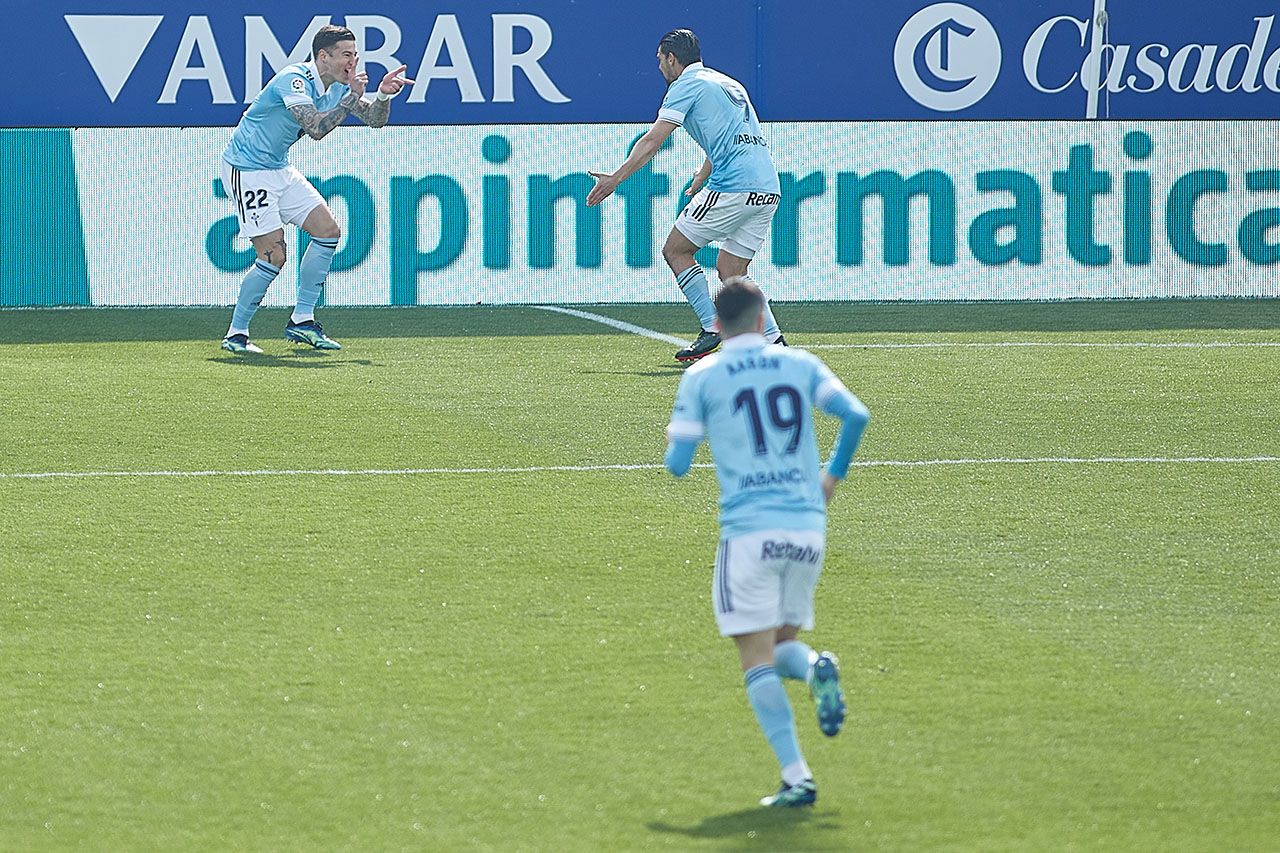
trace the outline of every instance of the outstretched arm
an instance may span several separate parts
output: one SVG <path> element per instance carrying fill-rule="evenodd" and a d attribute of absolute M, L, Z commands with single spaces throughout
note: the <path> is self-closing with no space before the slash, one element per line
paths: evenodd
<path fill-rule="evenodd" d="M 400 76 L 408 67 L 403 65 L 387 73 L 379 85 L 374 100 L 359 99 L 350 111 L 369 127 L 378 128 L 385 126 L 388 120 L 391 100 L 401 92 L 405 86 L 415 82 L 411 79 Z"/>
<path fill-rule="evenodd" d="M 649 130 L 634 144 L 628 157 L 621 166 L 611 174 L 595 172 L 587 172 L 598 181 L 589 194 L 586 202 L 588 206 L 597 205 L 614 192 L 621 183 L 651 160 L 676 127 L 674 123 L 658 118 Z"/>

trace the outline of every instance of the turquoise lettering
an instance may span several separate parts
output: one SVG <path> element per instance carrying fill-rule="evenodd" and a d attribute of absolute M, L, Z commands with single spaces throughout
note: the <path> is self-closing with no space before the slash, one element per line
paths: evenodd
<path fill-rule="evenodd" d="M 670 181 L 667 175 L 655 172 L 652 160 L 620 184 L 615 193 L 624 199 L 626 224 L 625 252 L 626 262 L 629 267 L 649 267 L 653 261 L 653 214 L 652 199 L 667 195 L 670 190 Z M 668 150 L 672 145 L 672 140 L 669 136 L 660 146 L 659 151 Z M 628 155 L 638 140 L 645 134 L 638 134 L 628 146 Z"/>
<path fill-rule="evenodd" d="M 510 187 L 508 178 L 501 175 L 486 175 L 482 181 L 483 265 L 490 269 L 507 269 L 510 264 Z M 508 140 L 500 135 L 490 135 L 482 141 L 482 155 L 488 163 L 499 164 L 505 163 L 511 155 L 511 146 Z"/>
<path fill-rule="evenodd" d="M 412 305 L 417 303 L 417 284 L 419 272 L 444 268 L 458 258 L 465 245 L 468 228 L 467 204 L 464 192 L 456 181 L 444 175 L 432 175 L 416 180 L 405 177 L 392 177 L 390 184 L 391 231 L 390 248 L 391 305 Z M 418 213 L 422 200 L 429 196 L 434 197 L 440 208 L 440 234 L 436 247 L 423 253 L 418 247 Z"/>
<path fill-rule="evenodd" d="M 936 265 L 955 264 L 956 201 L 954 184 L 949 176 L 940 171 L 929 170 L 906 179 L 895 171 L 878 171 L 861 178 L 855 173 L 840 172 L 837 176 L 837 205 L 836 242 L 837 262 L 842 265 L 860 265 L 863 261 L 863 228 L 864 200 L 871 195 L 879 195 L 883 210 L 883 251 L 885 265 L 902 266 L 910 262 L 910 199 L 918 195 L 927 195 L 929 202 L 929 260 Z"/>
<path fill-rule="evenodd" d="M 825 173 L 813 172 L 798 180 L 793 173 L 783 172 L 779 176 L 781 186 L 780 197 L 772 226 L 772 262 L 778 266 L 796 266 L 799 261 L 799 208 L 803 199 L 824 195 L 826 188 Z"/>
<path fill-rule="evenodd" d="M 1227 263 L 1227 246 L 1221 243 L 1205 243 L 1198 238 L 1195 230 L 1194 209 L 1200 197 L 1211 192 L 1226 192 L 1228 188 L 1227 174 L 1218 170 L 1198 170 L 1183 176 L 1176 181 L 1171 189 L 1166 208 L 1166 225 L 1169 241 L 1175 252 L 1185 260 L 1198 266 L 1219 266 Z"/>
<path fill-rule="evenodd" d="M 1151 181 L 1149 173 L 1142 171 L 1126 171 L 1124 179 L 1124 257 L 1126 264 L 1145 265 L 1150 263 L 1151 255 Z M 1153 147 L 1151 139 L 1145 132 L 1133 131 L 1125 135 L 1124 150 L 1128 156 L 1136 160 L 1144 160 L 1151 155 Z"/>
<path fill-rule="evenodd" d="M 596 181 L 584 173 L 574 173 L 553 181 L 547 175 L 532 175 L 528 178 L 529 264 L 535 268 L 552 268 L 555 262 L 556 202 L 567 198 L 575 200 L 575 259 L 578 267 L 593 268 L 601 265 L 601 222 L 600 207 L 587 207 L 586 198 Z"/>
<path fill-rule="evenodd" d="M 1052 182 L 1054 191 L 1066 197 L 1066 240 L 1069 254 L 1084 265 L 1097 266 L 1109 264 L 1111 259 L 1110 246 L 1098 244 L 1094 238 L 1095 196 L 1111 192 L 1111 177 L 1108 173 L 1096 171 L 1093 167 L 1093 149 L 1089 144 L 1071 147 L 1067 171 L 1053 171 Z"/>
<path fill-rule="evenodd" d="M 1274 264 L 1280 261 L 1280 243 L 1267 243 L 1266 238 L 1267 231 L 1280 225 L 1280 208 L 1267 207 L 1249 214 L 1242 221 L 1238 231 L 1239 244 L 1244 257 L 1255 264 L 1266 265 Z M 1260 170 L 1246 173 L 1245 180 L 1247 189 L 1253 192 L 1274 191 L 1280 190 L 1280 170 Z"/>
<path fill-rule="evenodd" d="M 1026 264 L 1040 264 L 1042 259 L 1042 197 L 1039 185 L 1031 176 L 1017 170 L 998 170 L 977 173 L 976 180 L 977 189 L 981 192 L 1010 192 L 1014 198 L 1014 206 L 1010 208 L 995 208 L 976 217 L 969 228 L 969 243 L 971 252 L 979 262 L 989 265 L 1001 265 L 1016 259 Z M 1000 242 L 999 235 L 1004 228 L 1012 228 L 1013 236 L 1009 242 Z"/>

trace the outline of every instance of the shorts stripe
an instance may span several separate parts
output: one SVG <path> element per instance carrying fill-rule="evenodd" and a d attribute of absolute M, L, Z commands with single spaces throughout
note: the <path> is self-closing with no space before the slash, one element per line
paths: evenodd
<path fill-rule="evenodd" d="M 716 613 L 722 613 L 722 598 L 720 588 L 721 560 L 723 549 L 723 540 L 721 540 L 717 546 L 713 567 L 713 581 L 712 585 L 713 599 L 713 607 Z"/>
<path fill-rule="evenodd" d="M 241 198 L 239 182 L 239 171 L 234 167 L 231 168 L 231 190 L 238 216 L 243 223 L 244 215 L 241 206 Z"/>
<path fill-rule="evenodd" d="M 719 612 L 725 614 L 733 612 L 732 596 L 730 591 L 728 558 L 729 554 L 729 545 L 728 540 L 722 540 L 717 553 L 716 580 L 720 603 Z"/>
<path fill-rule="evenodd" d="M 689 214 L 691 219 L 700 220 L 706 213 L 714 203 L 717 193 L 709 192 L 707 196 L 699 206 Z"/>
<path fill-rule="evenodd" d="M 710 192 L 700 205 L 689 213 L 691 219 L 698 220 L 703 212 L 706 210 L 711 201 L 712 194 Z"/>
<path fill-rule="evenodd" d="M 719 200 L 720 195 L 719 191 L 710 193 L 706 202 L 694 214 L 692 218 L 698 221 L 702 221 Z"/>

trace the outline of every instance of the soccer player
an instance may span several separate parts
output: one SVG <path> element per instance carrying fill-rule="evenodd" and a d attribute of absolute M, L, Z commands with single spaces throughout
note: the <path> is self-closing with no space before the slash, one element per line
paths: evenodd
<path fill-rule="evenodd" d="M 799 630 L 814 627 L 814 591 L 823 563 L 827 505 L 847 470 L 869 419 L 869 411 L 818 358 L 805 351 L 769 345 L 764 337 L 766 300 L 756 285 L 741 277 L 728 279 L 714 300 L 725 345 L 720 352 L 690 367 L 681 379 L 669 427 L 665 466 L 677 477 L 688 472 L 696 449 L 705 436 L 709 441 L 719 481 L 721 538 L 714 563 L 712 601 L 720 634 L 733 637 L 739 651 L 748 700 L 781 768 L 782 784 L 777 793 L 761 800 L 762 805 L 776 807 L 806 806 L 816 802 L 817 788 L 800 749 L 791 706 L 780 678 L 805 679 L 815 702 L 819 728 L 829 737 L 839 733 L 846 713 L 836 657 L 829 652 L 818 653 L 796 638 Z M 815 407 L 844 421 L 826 470 L 821 470 L 812 414 Z"/>
<path fill-rule="evenodd" d="M 274 76 L 246 110 L 222 156 L 221 180 L 235 207 L 241 235 L 251 240 L 257 258 L 243 281 L 230 326 L 220 347 L 234 353 L 262 353 L 248 338 L 249 323 L 266 292 L 283 267 L 287 258 L 283 224 L 287 222 L 305 230 L 312 238 L 300 264 L 296 306 L 284 332 L 284 338 L 326 350 L 342 349 L 340 344 L 327 336 L 313 314 L 341 236 L 340 227 L 322 196 L 288 160 L 288 149 L 304 135 L 321 140 L 352 113 L 371 128 L 387 124 L 391 99 L 413 80 L 402 77 L 406 65 L 391 71 L 383 79 L 371 99 L 364 98 L 368 76 L 356 70 L 358 56 L 354 34 L 346 28 L 327 24 L 313 37 L 311 62 L 289 65 Z"/>
<path fill-rule="evenodd" d="M 635 144 L 626 160 L 611 174 L 588 172 L 598 181 L 586 200 L 588 205 L 600 204 L 628 177 L 649 162 L 676 127 L 683 127 L 707 155 L 685 195 L 693 196 L 676 221 L 662 250 L 681 290 L 700 320 L 700 332 L 691 346 L 676 352 L 675 359 L 688 364 L 713 352 L 722 342 L 705 273 L 695 260 L 695 252 L 713 241 L 720 244 L 716 269 L 721 281 L 748 276 L 748 265 L 764 242 L 779 199 L 779 178 L 754 109 L 744 87 L 734 79 L 702 65 L 699 38 L 688 29 L 676 29 L 663 36 L 657 49 L 658 69 L 670 86 L 653 125 Z M 764 334 L 769 342 L 786 343 L 766 299 Z"/>

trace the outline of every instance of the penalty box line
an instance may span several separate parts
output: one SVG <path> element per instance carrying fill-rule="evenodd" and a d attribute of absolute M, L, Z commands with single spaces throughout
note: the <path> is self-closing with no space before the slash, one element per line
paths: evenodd
<path fill-rule="evenodd" d="M 1203 342 L 1124 342 L 1034 341 L 993 341 L 989 342 L 940 342 L 800 344 L 799 348 L 812 350 L 829 349 L 930 349 L 963 348 L 979 349 L 994 348 L 1087 348 L 1110 349 L 1138 348 L 1167 349 L 1243 348 L 1248 347 L 1280 347 L 1280 342 L 1248 342 L 1209 341 Z M 689 341 L 617 319 L 583 310 L 551 305 L 533 305 L 536 309 L 563 314 L 598 323 L 625 332 L 684 347 L 689 345 Z"/>
<path fill-rule="evenodd" d="M 425 468 L 379 469 L 293 469 L 109 471 L 69 472 L 26 472 L 0 473 L 0 480 L 76 479 L 107 478 L 187 478 L 220 477 L 343 476 L 516 475 L 533 473 L 639 471 L 663 470 L 661 463 L 635 464 L 566 465 L 558 466 Z M 1253 456 L 1214 457 L 1204 456 L 1172 457 L 1012 457 L 913 460 L 855 460 L 850 467 L 865 468 L 908 468 L 954 466 L 1029 465 L 1184 464 L 1265 464 L 1280 463 L 1280 456 Z M 691 467 L 712 470 L 713 464 L 700 463 Z"/>

